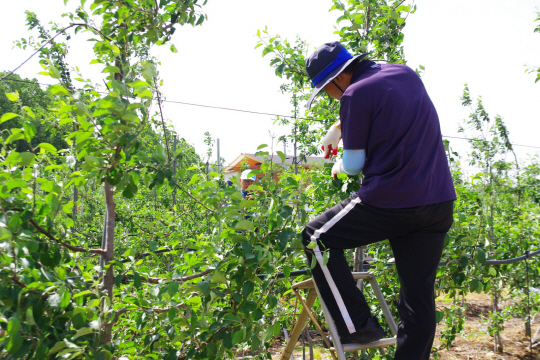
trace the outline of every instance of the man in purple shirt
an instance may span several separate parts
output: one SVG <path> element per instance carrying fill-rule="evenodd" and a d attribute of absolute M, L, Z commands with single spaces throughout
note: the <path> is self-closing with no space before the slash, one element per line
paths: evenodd
<path fill-rule="evenodd" d="M 312 271 L 316 283 L 337 327 L 342 343 L 366 343 L 382 339 L 386 334 L 372 314 L 360 290 L 356 287 L 343 251 L 388 239 L 391 244 L 401 285 L 398 307 L 400 317 L 395 360 L 428 360 L 434 337 L 436 324 L 435 315 L 434 282 L 446 235 L 453 221 L 453 201 L 456 197 L 443 145 L 437 113 L 419 77 L 408 66 L 396 64 L 378 64 L 364 59 L 365 54 L 353 56 L 338 42 L 321 45 L 307 60 L 306 68 L 315 88 L 308 102 L 308 108 L 321 89 L 340 102 L 340 121 L 332 126 L 322 143 L 326 157 L 336 154 L 339 141 L 343 137 L 343 159 L 337 161 L 332 170 L 332 175 L 343 172 L 352 175 L 363 173 L 363 183 L 359 192 L 330 209 L 307 224 L 302 234 L 308 262 L 314 254 L 318 263 Z M 330 252 L 328 263 L 323 265 L 322 254 L 325 250 Z"/>

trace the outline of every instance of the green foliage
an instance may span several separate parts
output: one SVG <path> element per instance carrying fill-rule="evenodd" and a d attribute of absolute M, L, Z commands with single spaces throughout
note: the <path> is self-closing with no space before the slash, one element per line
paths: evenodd
<path fill-rule="evenodd" d="M 465 317 L 464 312 L 467 307 L 455 305 L 452 305 L 444 311 L 445 315 L 445 329 L 441 333 L 440 339 L 441 343 L 440 349 L 444 348 L 449 349 L 452 343 L 455 339 L 457 335 L 461 334 L 464 329 Z"/>
<path fill-rule="evenodd" d="M 297 301 L 291 296 L 291 270 L 310 269 L 304 260 L 299 235 L 307 221 L 359 189 L 358 177 L 330 177 L 330 163 L 298 174 L 284 164 L 284 154 L 278 152 L 279 165 L 269 155 L 253 174 L 259 175 L 248 199 L 243 198 L 234 178 L 230 187 L 219 174 L 206 169 L 204 161 L 184 139 L 178 137 L 171 125 L 150 107 L 154 99 L 161 102 L 158 62 L 151 55 L 152 45 L 165 45 L 180 24 L 200 25 L 206 18 L 197 0 L 119 1 L 81 1 L 81 7 L 64 17 L 71 22 L 67 27 L 41 25 L 34 14 L 27 13 L 28 26 L 39 34 L 37 39 L 19 40 L 20 47 L 43 48 L 39 55 L 44 72 L 56 83 L 44 91 L 33 81 L 24 84 L 15 74 L 0 82 L 0 126 L 4 126 L 0 146 L 0 356 L 12 359 L 137 359 L 231 359 L 241 351 L 262 358 L 268 357 L 268 346 L 284 327 L 290 327 Z M 512 150 L 507 129 L 499 116 L 493 122 L 480 101 L 474 104 L 467 88 L 462 101 L 471 108 L 471 117 L 463 124 L 463 132 L 473 132 L 471 162 L 485 170 L 468 179 L 461 171 L 461 157 L 445 143 L 458 193 L 454 227 L 448 235 L 443 257 L 448 263 L 438 271 L 437 292 L 447 296 L 510 288 L 518 303 L 523 304 L 524 263 L 494 267 L 486 264 L 486 259 L 515 257 L 538 246 L 540 170 L 537 159 L 526 165 L 506 161 L 505 155 Z M 264 54 L 274 54 L 271 64 L 278 75 L 288 80 L 282 87 L 296 107 L 293 136 L 305 155 L 317 152 L 317 138 L 337 117 L 338 104 L 323 97 L 305 118 L 299 118 L 297 106 L 310 92 L 303 64 L 308 45 L 298 38 L 293 45 L 264 31 L 261 40 Z M 334 9 L 343 13 L 339 20 L 352 23 L 338 30 L 344 42 L 355 52 L 364 47 L 389 60 L 403 62 L 401 43 L 406 14 L 415 10 L 397 3 L 348 1 L 347 5 L 333 1 Z M 106 92 L 81 74 L 72 75 L 65 61 L 68 48 L 63 41 L 83 30 L 93 36 L 94 63 L 106 76 Z M 386 264 L 393 254 L 387 241 L 369 247 L 372 269 L 395 316 L 399 292 L 396 268 Z M 442 339 L 447 347 L 463 327 L 463 308 L 455 306 L 437 317 L 446 324 Z M 530 262 L 530 285 L 538 286 L 539 268 Z M 393 355 L 370 351 L 368 358 L 389 359 Z M 207 132 L 208 160 L 214 142 Z M 372 293 L 365 293 L 369 303 L 375 303 Z M 538 299 L 533 299 L 533 312 L 538 310 Z M 170 147 L 176 137 L 176 152 Z M 264 155 L 267 145 L 258 147 Z"/>
<path fill-rule="evenodd" d="M 18 131 L 26 126 L 35 128 L 34 135 L 30 144 L 27 140 L 21 138 L 17 140 L 12 140 L 10 147 L 14 147 L 19 152 L 26 152 L 35 147 L 41 143 L 49 143 L 59 150 L 69 148 L 63 137 L 66 131 L 65 127 L 56 127 L 52 126 L 53 122 L 47 110 L 48 108 L 53 106 L 54 102 L 52 96 L 46 91 L 42 90 L 36 80 L 23 79 L 17 75 L 13 75 L 6 81 L 0 82 L 0 114 L 2 114 L 2 119 L 0 122 L 0 130 L 4 139 L 6 139 L 11 135 L 13 131 Z M 7 74 L 4 72 L 0 72 L 0 78 Z M 13 114 L 18 116 L 8 115 L 6 114 Z M 9 119 L 8 120 L 8 116 L 13 116 Z"/>
<path fill-rule="evenodd" d="M 526 70 L 526 72 L 532 74 L 536 74 L 535 82 L 536 84 L 539 80 L 540 82 L 540 67 L 536 66 L 528 66 Z M 540 12 L 537 12 L 537 16 L 538 16 L 535 20 L 535 22 L 539 22 L 534 30 L 535 33 L 540 33 Z"/>

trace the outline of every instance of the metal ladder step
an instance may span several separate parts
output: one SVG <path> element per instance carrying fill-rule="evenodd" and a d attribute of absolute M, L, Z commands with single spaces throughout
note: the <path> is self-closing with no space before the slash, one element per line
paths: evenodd
<path fill-rule="evenodd" d="M 391 337 L 393 338 L 388 338 L 365 344 L 350 343 L 346 344 L 342 344 L 343 352 L 350 352 L 370 349 L 373 348 L 378 348 L 392 346 L 396 344 L 396 337 Z M 337 351 L 333 346 L 329 351 Z"/>

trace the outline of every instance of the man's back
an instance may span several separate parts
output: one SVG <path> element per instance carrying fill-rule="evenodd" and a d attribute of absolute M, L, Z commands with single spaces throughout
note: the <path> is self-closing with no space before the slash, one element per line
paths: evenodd
<path fill-rule="evenodd" d="M 376 64 L 370 61 L 363 61 L 352 76 L 350 85 L 341 97 L 341 121 L 344 149 L 366 149 L 366 162 L 363 169 L 364 181 L 359 193 L 361 200 L 370 205 L 386 208 L 404 208 L 431 204 L 456 199 L 442 140 L 437 113 L 420 79 L 414 71 L 407 66 L 396 64 Z"/>

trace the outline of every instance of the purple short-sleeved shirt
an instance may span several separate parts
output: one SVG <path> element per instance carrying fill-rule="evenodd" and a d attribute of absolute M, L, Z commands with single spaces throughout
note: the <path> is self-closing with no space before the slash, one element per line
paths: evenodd
<path fill-rule="evenodd" d="M 432 204 L 457 199 L 443 145 L 438 116 L 421 80 L 415 72 L 405 65 L 393 64 L 377 64 L 367 60 L 360 63 L 352 77 L 351 84 L 342 95 L 340 113 L 343 142 L 344 149 L 366 149 L 366 161 L 363 169 L 364 181 L 358 193 L 361 200 L 367 204 L 384 208 L 405 208 Z"/>

